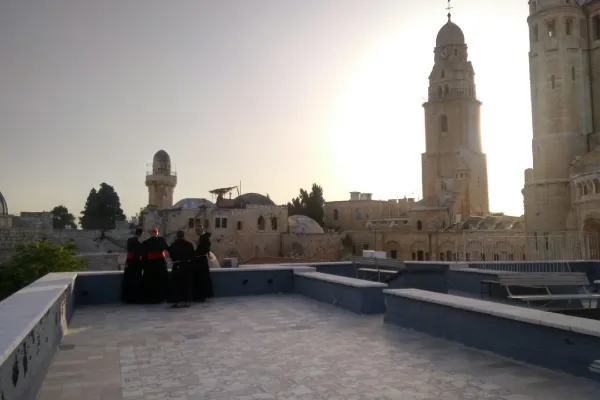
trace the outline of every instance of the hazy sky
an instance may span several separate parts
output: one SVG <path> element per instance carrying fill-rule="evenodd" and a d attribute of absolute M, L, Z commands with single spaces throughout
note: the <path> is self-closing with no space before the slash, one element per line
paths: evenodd
<path fill-rule="evenodd" d="M 49 0 L 1 0 L 0 5 L 0 186 L 11 212 L 48 210 L 61 203 L 78 216 L 91 188 L 104 181 L 116 187 L 126 214 L 131 215 L 147 204 L 146 165 L 159 148 L 171 154 L 179 179 L 174 198 L 210 197 L 209 190 L 241 183 L 244 192 L 268 193 L 275 202 L 283 204 L 316 181 L 323 186 L 326 200 L 347 200 L 351 190 L 374 193 L 374 199 L 388 199 L 421 194 L 420 154 L 425 148 L 423 108 L 437 32 L 446 21 L 446 0 Z M 457 0 L 452 18 L 465 32 L 482 107 L 483 146 L 488 155 L 490 210 L 522 215 L 523 170 L 531 165 L 531 128 L 528 59 L 527 0 Z"/>

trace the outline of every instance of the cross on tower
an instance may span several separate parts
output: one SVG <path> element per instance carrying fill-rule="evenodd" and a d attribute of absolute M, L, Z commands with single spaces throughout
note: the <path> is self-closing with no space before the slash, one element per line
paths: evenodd
<path fill-rule="evenodd" d="M 447 15 L 449 20 L 451 17 L 451 10 L 454 8 L 451 3 L 451 0 L 448 0 L 448 3 L 446 9 L 448 12 L 449 13 Z"/>

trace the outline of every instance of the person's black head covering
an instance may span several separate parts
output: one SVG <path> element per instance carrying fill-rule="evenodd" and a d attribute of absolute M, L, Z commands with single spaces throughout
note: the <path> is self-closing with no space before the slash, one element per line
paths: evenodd
<path fill-rule="evenodd" d="M 184 239 L 185 235 L 185 232 L 182 230 L 178 230 L 176 233 L 176 238 L 179 239 Z"/>
<path fill-rule="evenodd" d="M 141 228 L 137 228 L 135 231 L 135 235 L 137 236 L 141 236 L 143 233 L 143 229 Z"/>

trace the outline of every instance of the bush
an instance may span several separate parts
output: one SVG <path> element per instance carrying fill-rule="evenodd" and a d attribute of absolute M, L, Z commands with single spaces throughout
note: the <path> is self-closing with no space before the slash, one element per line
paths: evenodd
<path fill-rule="evenodd" d="M 33 282 L 49 273 L 58 272 L 86 271 L 88 262 L 86 260 L 75 257 L 75 251 L 77 247 L 74 243 L 69 243 L 64 246 L 57 245 L 43 241 L 38 241 L 17 245 L 15 253 L 9 261 L 0 267 L 0 301 L 27 286 Z"/>

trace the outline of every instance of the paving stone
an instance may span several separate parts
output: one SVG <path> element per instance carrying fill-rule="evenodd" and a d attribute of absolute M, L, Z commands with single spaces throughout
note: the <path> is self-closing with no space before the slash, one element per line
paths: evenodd
<path fill-rule="evenodd" d="M 77 309 L 62 344 L 67 351 L 59 351 L 47 375 L 39 399 L 64 400 L 84 398 L 88 400 L 194 400 L 344 399 L 468 400 L 473 399 L 511 400 L 598 399 L 600 384 L 508 360 L 415 332 L 383 324 L 382 316 L 360 316 L 295 295 L 281 295 L 217 299 L 185 309 L 171 309 L 163 305 L 141 306 L 102 306 Z"/>

